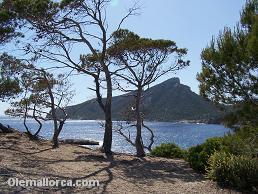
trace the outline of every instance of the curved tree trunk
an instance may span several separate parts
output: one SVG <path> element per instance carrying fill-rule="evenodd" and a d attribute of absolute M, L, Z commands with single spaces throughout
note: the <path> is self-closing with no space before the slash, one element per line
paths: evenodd
<path fill-rule="evenodd" d="M 62 131 L 64 123 L 65 123 L 64 119 L 63 121 L 60 121 L 58 129 L 59 130 L 55 130 L 54 133 L 52 140 L 53 142 L 53 148 L 58 148 L 59 146 L 58 138 L 61 131 Z"/>
<path fill-rule="evenodd" d="M 24 115 L 23 124 L 29 137 L 32 138 L 33 138 L 33 135 L 30 131 L 26 123 L 27 123 L 27 118 L 28 108 L 27 101 L 25 101 L 25 111 Z"/>
<path fill-rule="evenodd" d="M 36 132 L 33 136 L 35 137 L 33 138 L 37 138 L 37 137 L 40 132 L 42 128 L 42 124 L 40 120 L 39 120 L 35 114 L 36 110 L 36 104 L 34 105 L 33 116 L 34 120 L 39 124 L 38 130 Z"/>

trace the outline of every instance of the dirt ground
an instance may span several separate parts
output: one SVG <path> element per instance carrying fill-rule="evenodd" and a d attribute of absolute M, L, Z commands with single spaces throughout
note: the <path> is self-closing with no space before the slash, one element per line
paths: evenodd
<path fill-rule="evenodd" d="M 84 148 L 72 145 L 62 145 L 57 149 L 52 149 L 50 141 L 29 141 L 26 134 L 16 133 L 10 134 L 0 134 L 0 193 L 71 193 L 159 193 L 163 194 L 168 193 L 225 193 L 236 193 L 238 192 L 220 188 L 216 183 L 206 179 L 201 175 L 193 171 L 189 166 L 187 162 L 180 160 L 148 157 L 141 159 L 128 155 L 116 154 L 112 157 L 108 158 L 103 154 L 98 151 Z M 55 180 L 68 180 L 72 179 L 73 181 L 86 179 L 89 180 L 99 180 L 99 186 L 90 188 L 77 186 L 71 187 L 26 187 L 18 186 L 10 187 L 7 183 L 8 178 L 18 178 L 19 180 L 34 179 L 41 179 L 45 177 Z"/>

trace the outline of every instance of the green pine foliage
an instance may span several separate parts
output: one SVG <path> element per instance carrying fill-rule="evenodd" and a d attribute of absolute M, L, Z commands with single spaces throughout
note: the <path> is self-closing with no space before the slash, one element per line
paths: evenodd
<path fill-rule="evenodd" d="M 215 38 L 213 38 L 211 42 L 201 53 L 202 65 L 202 72 L 197 75 L 197 78 L 200 83 L 200 91 L 201 95 L 217 103 L 221 103 L 233 106 L 235 111 L 232 115 L 233 118 L 231 119 L 229 124 L 233 125 L 236 124 L 251 124 L 256 127 L 258 123 L 258 78 L 256 73 L 258 70 L 258 51 L 257 47 L 258 43 L 258 16 L 257 12 L 258 8 L 258 0 L 248 0 L 244 9 L 241 14 L 240 23 L 234 29 L 226 28 Z"/>
<path fill-rule="evenodd" d="M 228 135 L 221 139 L 219 147 L 209 154 L 206 151 L 207 144 L 205 143 L 190 149 L 188 160 L 193 168 L 207 173 L 208 177 L 223 184 L 233 186 L 240 189 L 251 189 L 258 186 L 258 160 L 257 156 L 258 150 L 258 79 L 257 73 L 258 69 L 258 4 L 258 0 L 247 0 L 245 7 L 241 14 L 240 23 L 234 29 L 226 28 L 221 32 L 217 38 L 213 38 L 210 44 L 201 52 L 202 66 L 202 72 L 196 76 L 200 83 L 200 91 L 201 95 L 219 104 L 229 105 L 233 110 L 225 119 L 227 126 L 236 126 L 236 133 Z"/>
<path fill-rule="evenodd" d="M 3 101 L 7 100 L 14 97 L 18 95 L 22 90 L 20 86 L 20 72 L 22 65 L 21 61 L 20 61 L 13 57 L 6 54 L 6 53 L 2 53 L 4 54 L 0 55 L 0 100 Z"/>

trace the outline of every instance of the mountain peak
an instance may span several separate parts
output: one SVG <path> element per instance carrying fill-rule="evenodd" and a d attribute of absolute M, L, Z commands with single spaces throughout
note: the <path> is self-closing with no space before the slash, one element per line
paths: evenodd
<path fill-rule="evenodd" d="M 180 84 L 180 79 L 178 77 L 174 77 L 172 78 L 171 78 L 163 82 L 165 84 Z"/>
<path fill-rule="evenodd" d="M 177 87 L 181 85 L 180 83 L 180 79 L 176 77 L 172 78 L 171 78 L 163 82 L 152 87 L 153 88 L 159 88 L 159 89 L 163 88 L 163 90 L 165 89 L 167 90 L 171 90 L 169 89 Z"/>
<path fill-rule="evenodd" d="M 216 118 L 220 116 L 220 114 L 214 105 L 208 102 L 200 96 L 191 91 L 189 87 L 180 83 L 180 78 L 174 77 L 154 86 L 147 89 L 144 93 L 144 97 L 142 102 L 144 107 L 145 120 L 166 121 L 193 120 L 207 119 Z M 67 113 L 71 119 L 81 119 L 90 120 L 103 119 L 104 115 L 97 102 L 95 98 L 94 100 L 88 101 L 78 105 L 67 107 Z M 134 101 L 133 97 L 129 95 L 123 95 L 117 96 L 112 98 L 113 105 L 112 110 L 113 120 L 124 120 L 128 109 Z"/>

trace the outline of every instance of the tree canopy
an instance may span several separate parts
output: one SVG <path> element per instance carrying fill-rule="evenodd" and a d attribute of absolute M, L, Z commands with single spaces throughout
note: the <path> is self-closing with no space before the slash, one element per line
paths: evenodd
<path fill-rule="evenodd" d="M 7 42 L 16 37 L 22 36 L 22 33 L 18 31 L 19 27 L 19 23 L 17 20 L 17 14 L 11 11 L 9 8 L 10 5 L 8 1 L 3 1 L 0 5 L 0 44 L 3 44 Z"/>
<path fill-rule="evenodd" d="M 22 67 L 22 65 L 21 61 L 5 53 L 3 53 L 0 57 L 0 100 L 3 101 L 14 97 L 19 94 L 22 90 L 22 89 L 20 86 L 20 73 L 19 73 Z"/>
<path fill-rule="evenodd" d="M 149 85 L 155 81 L 160 77 L 165 74 L 171 72 L 181 69 L 189 65 L 189 61 L 182 60 L 182 57 L 187 54 L 187 50 L 178 48 L 175 42 L 170 40 L 154 40 L 146 38 L 141 38 L 136 34 L 128 30 L 121 29 L 113 33 L 112 39 L 112 43 L 108 49 L 108 55 L 113 63 L 117 66 L 115 75 L 118 77 L 123 79 L 130 84 L 136 87 L 140 84 L 142 88 Z M 175 61 L 168 61 L 172 55 L 175 57 Z"/>
<path fill-rule="evenodd" d="M 234 29 L 226 28 L 221 32 L 217 38 L 213 38 L 211 42 L 201 53 L 202 65 L 202 72 L 196 76 L 200 83 L 200 91 L 201 95 L 215 102 L 230 105 L 238 105 L 237 109 L 239 114 L 234 120 L 243 120 L 245 116 L 252 120 L 256 120 L 257 115 L 258 97 L 258 28 L 258 16 L 257 12 L 258 4 L 258 0 L 248 0 L 241 14 L 240 22 Z"/>

